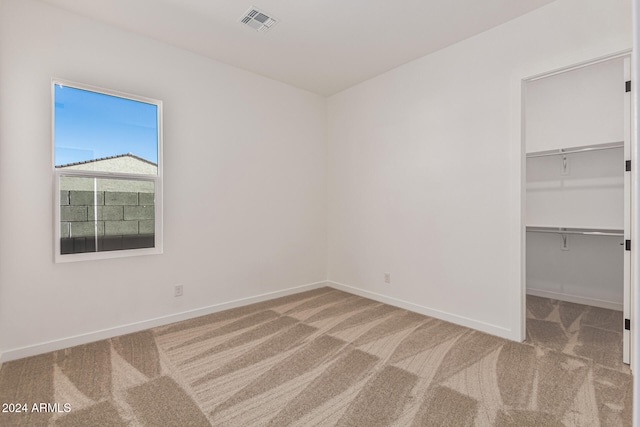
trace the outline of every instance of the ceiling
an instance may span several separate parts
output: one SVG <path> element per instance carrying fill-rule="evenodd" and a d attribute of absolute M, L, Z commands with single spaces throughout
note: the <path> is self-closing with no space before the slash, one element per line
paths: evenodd
<path fill-rule="evenodd" d="M 415 59 L 421 57 L 508 21 L 555 0 L 276 0 L 40 0 L 79 14 L 116 26 L 309 91 L 328 96 Z M 260 33 L 240 23 L 239 19 L 252 5 L 280 19 L 267 33 Z"/>

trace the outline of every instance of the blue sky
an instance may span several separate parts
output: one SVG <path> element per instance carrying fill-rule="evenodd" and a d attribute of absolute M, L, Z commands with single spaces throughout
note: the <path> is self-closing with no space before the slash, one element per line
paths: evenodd
<path fill-rule="evenodd" d="M 121 154 L 131 153 L 151 161 L 157 163 L 157 105 L 132 100 L 56 84 L 54 92 L 55 101 L 54 122 L 54 147 L 55 165 L 65 164 Z"/>

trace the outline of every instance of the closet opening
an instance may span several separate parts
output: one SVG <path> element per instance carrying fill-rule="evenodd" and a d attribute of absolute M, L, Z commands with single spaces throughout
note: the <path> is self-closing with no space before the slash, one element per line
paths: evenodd
<path fill-rule="evenodd" d="M 527 79 L 523 83 L 523 133 L 526 164 L 524 173 L 526 177 L 526 296 L 526 340 L 567 355 L 590 359 L 606 368 L 629 371 L 631 334 L 624 319 L 631 319 L 630 270 L 630 222 L 631 96 L 629 91 L 630 71 L 630 53 L 624 53 Z"/>

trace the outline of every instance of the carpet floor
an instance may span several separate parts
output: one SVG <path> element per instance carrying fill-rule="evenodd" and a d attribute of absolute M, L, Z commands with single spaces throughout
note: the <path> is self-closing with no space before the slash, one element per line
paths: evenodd
<path fill-rule="evenodd" d="M 615 313 L 528 296 L 528 340 L 524 343 L 517 343 L 330 288 L 322 288 L 148 330 L 6 363 L 0 367 L 0 404 L 27 404 L 26 413 L 0 413 L 0 426 L 361 426 L 630 426 L 632 414 L 632 379 L 627 366 L 619 362 Z"/>

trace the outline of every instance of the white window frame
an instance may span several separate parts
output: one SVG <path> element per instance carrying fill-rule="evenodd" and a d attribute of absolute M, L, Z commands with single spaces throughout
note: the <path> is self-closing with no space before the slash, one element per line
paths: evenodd
<path fill-rule="evenodd" d="M 162 108 L 163 104 L 161 100 L 154 99 L 57 78 L 53 78 L 51 86 L 52 96 L 52 142 L 51 146 L 52 154 L 51 161 L 54 184 L 54 262 L 59 263 L 117 258 L 134 256 L 162 254 L 163 250 L 163 127 L 162 123 L 163 115 Z M 55 167 L 55 85 L 60 85 L 142 102 L 157 105 L 158 143 L 157 175 L 79 170 L 70 169 L 66 170 Z M 89 252 L 69 254 L 61 254 L 61 230 L 60 221 L 61 217 L 60 182 L 62 177 L 100 178 L 133 180 L 153 182 L 155 194 L 154 199 L 154 248 L 148 248 L 112 250 L 99 252 Z"/>

